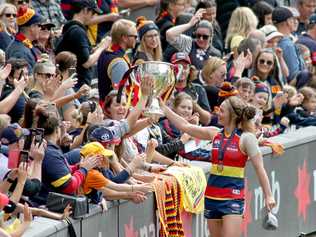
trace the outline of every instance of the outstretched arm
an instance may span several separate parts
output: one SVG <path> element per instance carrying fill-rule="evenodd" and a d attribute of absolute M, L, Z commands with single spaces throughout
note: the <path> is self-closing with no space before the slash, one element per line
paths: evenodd
<path fill-rule="evenodd" d="M 180 116 L 175 113 L 163 103 L 161 103 L 161 107 L 166 116 L 170 121 L 177 128 L 183 132 L 184 132 L 196 138 L 206 140 L 213 140 L 213 138 L 217 133 L 219 129 L 215 127 L 202 127 L 195 125 L 190 124 L 190 123 Z"/>

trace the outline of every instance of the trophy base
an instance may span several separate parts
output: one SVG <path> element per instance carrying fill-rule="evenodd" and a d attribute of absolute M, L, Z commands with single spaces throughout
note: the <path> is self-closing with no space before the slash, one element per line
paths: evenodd
<path fill-rule="evenodd" d="M 159 110 L 145 110 L 144 112 L 144 116 L 147 117 L 155 117 L 155 116 L 159 117 L 163 117 L 164 115 L 163 111 Z"/>
<path fill-rule="evenodd" d="M 156 119 L 160 119 L 159 118 L 164 116 L 164 114 L 162 110 L 160 108 L 158 99 L 154 98 L 152 98 L 149 108 L 148 106 L 144 111 L 144 116 L 149 117 Z"/>

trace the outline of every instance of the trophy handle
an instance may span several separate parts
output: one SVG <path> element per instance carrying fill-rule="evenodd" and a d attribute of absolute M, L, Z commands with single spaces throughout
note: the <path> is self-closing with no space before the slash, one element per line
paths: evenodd
<path fill-rule="evenodd" d="M 132 81 L 130 77 L 130 74 L 139 67 L 139 65 L 135 65 L 135 66 L 130 67 L 125 73 L 122 79 L 119 83 L 118 88 L 118 93 L 116 101 L 117 103 L 121 103 L 121 99 L 123 92 L 123 91 L 125 87 L 127 82 L 129 82 L 131 85 Z"/>

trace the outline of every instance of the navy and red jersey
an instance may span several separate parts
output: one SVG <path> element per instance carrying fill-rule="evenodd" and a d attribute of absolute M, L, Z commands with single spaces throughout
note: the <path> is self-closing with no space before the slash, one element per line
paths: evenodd
<path fill-rule="evenodd" d="M 226 148 L 222 160 L 219 160 L 219 152 L 223 148 L 230 138 L 226 137 L 223 132 L 218 133 L 213 139 L 212 158 L 212 167 L 210 171 L 210 175 L 205 193 L 205 197 L 209 199 L 219 200 L 223 200 L 244 199 L 244 171 L 248 157 L 248 156 L 241 151 L 239 146 L 240 138 L 242 131 L 237 130 L 231 138 L 230 144 Z M 224 137 L 222 141 L 223 135 Z"/>

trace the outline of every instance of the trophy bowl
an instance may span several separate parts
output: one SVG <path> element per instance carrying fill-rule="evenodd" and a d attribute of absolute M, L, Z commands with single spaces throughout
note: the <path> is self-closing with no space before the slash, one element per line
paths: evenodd
<path fill-rule="evenodd" d="M 132 71 L 130 75 L 131 79 L 139 82 L 140 84 L 146 78 L 145 75 L 150 75 L 153 80 L 153 87 L 149 96 L 147 105 L 144 111 L 144 115 L 149 117 L 152 116 L 159 116 L 159 117 L 164 115 L 163 111 L 160 109 L 159 102 L 158 98 L 160 97 L 165 100 L 168 99 L 172 92 L 175 84 L 175 77 L 174 66 L 170 63 L 155 61 L 148 61 L 139 65 Z"/>

